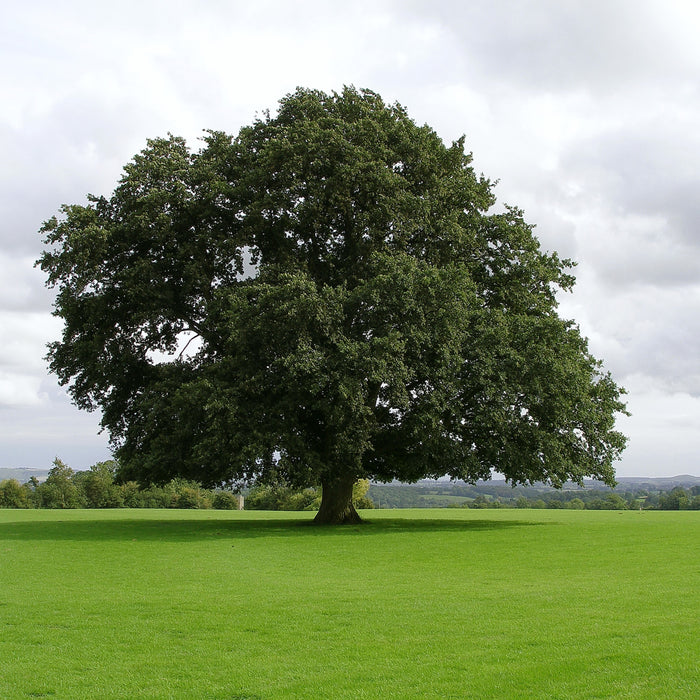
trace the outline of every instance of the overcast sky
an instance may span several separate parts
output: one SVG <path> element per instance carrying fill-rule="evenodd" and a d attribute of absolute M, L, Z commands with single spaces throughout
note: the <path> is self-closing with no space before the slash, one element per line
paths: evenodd
<path fill-rule="evenodd" d="M 52 297 L 33 263 L 42 250 L 38 228 L 65 203 L 84 203 L 86 193 L 110 195 L 124 166 L 149 138 L 172 133 L 186 137 L 194 149 L 204 128 L 234 133 L 297 86 L 333 91 L 349 84 L 379 92 L 386 101 L 402 103 L 416 122 L 429 124 L 448 142 L 464 134 L 477 170 L 498 181 L 498 201 L 523 208 L 544 246 L 578 262 L 576 291 L 562 298 L 561 315 L 577 320 L 593 352 L 626 390 L 631 417 L 618 421 L 631 443 L 617 468 L 618 476 L 700 475 L 700 40 L 700 4 L 695 0 L 394 0 L 350 1 L 122 0 L 118 3 L 27 0 L 3 4 L 0 14 L 0 369 L 0 466 L 50 467 L 55 455 L 77 469 L 110 457 L 106 435 L 98 435 L 98 415 L 79 413 L 46 370 L 45 343 L 60 336 L 61 322 L 51 316 Z"/>

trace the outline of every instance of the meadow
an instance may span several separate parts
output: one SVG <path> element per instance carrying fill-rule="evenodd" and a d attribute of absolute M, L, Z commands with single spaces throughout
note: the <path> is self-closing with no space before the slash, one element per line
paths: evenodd
<path fill-rule="evenodd" d="M 313 514 L 227 511 L 121 510 L 0 510 L 0 698 L 193 698 L 231 700 L 397 698 L 700 698 L 700 512 L 439 509 L 365 511 L 366 525 L 323 529 L 308 524 Z"/>

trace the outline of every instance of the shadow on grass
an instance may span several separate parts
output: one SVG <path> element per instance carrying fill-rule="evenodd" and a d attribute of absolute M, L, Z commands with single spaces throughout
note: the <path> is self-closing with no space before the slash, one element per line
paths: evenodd
<path fill-rule="evenodd" d="M 273 516 L 253 519 L 197 519 L 172 517 L 162 518 L 138 518 L 126 513 L 121 517 L 102 518 L 86 512 L 85 517 L 50 520 L 34 520 L 0 523 L 0 541 L 139 541 L 190 542 L 200 540 L 293 537 L 359 537 L 407 533 L 465 533 L 481 531 L 493 531 L 541 525 L 546 523 L 521 520 L 461 519 L 430 517 L 426 518 L 388 517 L 369 519 L 361 525 L 341 526 L 316 526 L 309 520 L 301 520 Z"/>

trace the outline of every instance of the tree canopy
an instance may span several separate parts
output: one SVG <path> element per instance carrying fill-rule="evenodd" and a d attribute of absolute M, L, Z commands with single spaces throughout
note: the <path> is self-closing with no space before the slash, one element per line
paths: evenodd
<path fill-rule="evenodd" d="M 63 337 L 49 346 L 50 367 L 81 409 L 100 409 L 124 478 L 160 482 L 179 476 L 206 484 L 274 477 L 298 486 L 323 485 L 318 522 L 353 522 L 352 485 L 359 478 L 408 481 L 445 475 L 471 481 L 499 472 L 514 483 L 581 481 L 585 475 L 613 483 L 613 463 L 625 446 L 625 437 L 615 430 L 615 414 L 625 411 L 621 390 L 590 353 L 577 325 L 558 316 L 556 292 L 573 287 L 572 263 L 542 249 L 519 209 L 497 208 L 491 181 L 475 173 L 462 138 L 447 146 L 430 127 L 417 125 L 400 105 L 388 105 L 372 91 L 346 88 L 339 94 L 300 89 L 282 99 L 276 114 L 265 113 L 234 136 L 209 130 L 196 153 L 179 137 L 153 139 L 128 165 L 110 198 L 90 196 L 87 205 L 67 205 L 41 228 L 46 248 L 38 263 L 57 292 L 54 313 L 64 321 Z"/>

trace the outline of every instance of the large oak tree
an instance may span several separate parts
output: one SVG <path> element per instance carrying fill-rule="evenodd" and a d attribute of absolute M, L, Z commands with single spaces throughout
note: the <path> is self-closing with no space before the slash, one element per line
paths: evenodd
<path fill-rule="evenodd" d="M 505 207 L 496 212 L 492 183 L 474 172 L 462 139 L 446 146 L 431 128 L 415 124 L 400 105 L 386 105 L 376 93 L 346 88 L 339 95 L 301 89 L 281 100 L 277 115 L 265 114 L 234 136 L 208 131 L 198 152 L 191 152 L 182 138 L 155 139 L 128 164 L 111 198 L 90 197 L 87 205 L 66 206 L 42 228 L 46 249 L 39 262 L 57 293 L 54 313 L 65 322 L 62 339 L 49 345 L 50 366 L 81 409 L 100 409 L 124 477 L 157 482 L 180 476 L 211 484 L 276 475 L 293 484 L 323 486 L 317 522 L 353 522 L 352 485 L 359 478 L 408 481 L 445 475 L 470 481 L 501 471 L 512 483 L 542 481 L 558 484 L 588 476 L 614 483 L 613 463 L 626 444 L 615 428 L 615 414 L 624 411 L 620 390 L 590 352 L 575 323 L 558 317 L 556 293 L 572 287 L 571 263 L 543 250 L 519 210 Z"/>

